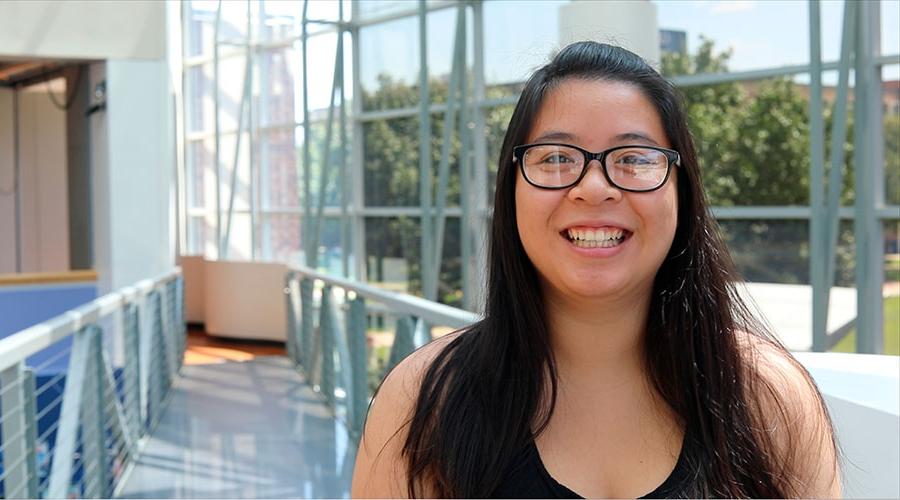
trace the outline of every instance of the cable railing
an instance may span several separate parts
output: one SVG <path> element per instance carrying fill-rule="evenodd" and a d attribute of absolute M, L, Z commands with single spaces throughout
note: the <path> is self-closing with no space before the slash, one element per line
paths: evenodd
<path fill-rule="evenodd" d="M 173 379 L 180 370 L 185 347 L 184 288 L 180 268 L 156 278 L 146 280 L 99 298 L 56 317 L 0 340 L 0 498 L 103 498 L 113 496 L 144 437 L 159 419 Z"/>
<path fill-rule="evenodd" d="M 332 276 L 305 268 L 295 267 L 287 274 L 284 288 L 287 304 L 287 351 L 290 358 L 305 376 L 307 383 L 322 396 L 326 405 L 334 411 L 336 418 L 344 420 L 352 437 L 357 440 L 361 434 L 366 413 L 373 389 L 393 366 L 414 350 L 432 339 L 432 329 L 436 327 L 455 329 L 469 325 L 479 319 L 476 314 L 414 296 L 387 291 L 370 285 Z M 372 331 L 382 331 L 393 337 L 385 357 L 377 355 L 375 346 L 368 344 Z"/>

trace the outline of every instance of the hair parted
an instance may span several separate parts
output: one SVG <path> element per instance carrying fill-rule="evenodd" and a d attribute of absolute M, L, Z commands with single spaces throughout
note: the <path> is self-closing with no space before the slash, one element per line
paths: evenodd
<path fill-rule="evenodd" d="M 786 471 L 786 460 L 776 457 L 768 434 L 763 431 L 749 393 L 757 382 L 751 363 L 739 348 L 737 332 L 745 332 L 783 350 L 781 346 L 753 316 L 735 290 L 736 272 L 705 199 L 696 151 L 678 90 L 640 57 L 623 48 L 596 42 L 577 42 L 566 47 L 528 79 L 515 108 L 501 148 L 491 230 L 484 318 L 448 344 L 437 356 L 423 378 L 402 450 L 408 477 L 408 495 L 475 498 L 489 496 L 502 479 L 505 465 L 549 422 L 557 397 L 557 376 L 537 273 L 525 252 L 517 230 L 515 203 L 516 168 L 512 160 L 512 147 L 524 144 L 544 99 L 560 83 L 569 79 L 606 80 L 634 85 L 655 106 L 672 148 L 681 154 L 681 165 L 675 169 L 678 180 L 678 223 L 672 246 L 656 276 L 647 324 L 645 356 L 656 388 L 686 426 L 685 448 L 696 487 L 691 497 L 786 497 L 797 493 L 799 487 Z"/>

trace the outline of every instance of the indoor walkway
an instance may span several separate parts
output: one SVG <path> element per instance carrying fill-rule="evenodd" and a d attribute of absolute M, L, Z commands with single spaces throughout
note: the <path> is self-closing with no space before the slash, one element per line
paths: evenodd
<path fill-rule="evenodd" d="M 210 364 L 185 364 L 182 375 L 175 383 L 171 397 L 161 420 L 144 447 L 131 471 L 126 471 L 118 496 L 126 498 L 274 498 L 282 497 L 329 498 L 348 497 L 354 459 L 352 446 L 343 423 L 338 421 L 292 367 L 288 358 L 280 356 L 262 356 L 243 361 L 226 360 Z"/>

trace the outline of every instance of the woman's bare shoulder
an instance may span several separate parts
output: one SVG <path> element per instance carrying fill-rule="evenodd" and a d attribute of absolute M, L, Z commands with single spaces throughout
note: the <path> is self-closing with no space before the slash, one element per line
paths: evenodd
<path fill-rule="evenodd" d="M 796 477 L 804 490 L 796 492 L 805 497 L 839 497 L 841 493 L 837 454 L 831 422 L 822 397 L 811 375 L 788 351 L 776 342 L 757 335 L 743 333 L 739 335 L 739 343 L 748 363 L 747 375 L 751 378 L 746 385 L 762 431 L 768 433 L 776 455 L 785 465 L 790 473 Z"/>
<path fill-rule="evenodd" d="M 440 337 L 411 353 L 388 373 L 378 390 L 370 406 L 355 465 L 351 493 L 354 498 L 395 498 L 407 496 L 405 463 L 401 452 L 407 435 L 407 426 L 416 402 L 424 375 L 440 353 L 464 331 L 458 331 Z"/>

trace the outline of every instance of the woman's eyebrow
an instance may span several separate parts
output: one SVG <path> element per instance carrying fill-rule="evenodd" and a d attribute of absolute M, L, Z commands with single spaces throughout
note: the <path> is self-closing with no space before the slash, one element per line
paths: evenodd
<path fill-rule="evenodd" d="M 651 138 L 647 135 L 639 132 L 627 132 L 618 135 L 613 138 L 617 141 L 637 141 L 646 142 L 659 147 L 659 143 Z"/>
<path fill-rule="evenodd" d="M 573 141 L 577 138 L 572 134 L 567 132 L 561 131 L 551 131 L 546 132 L 535 138 L 533 142 L 553 141 L 557 140 L 564 141 Z"/>

